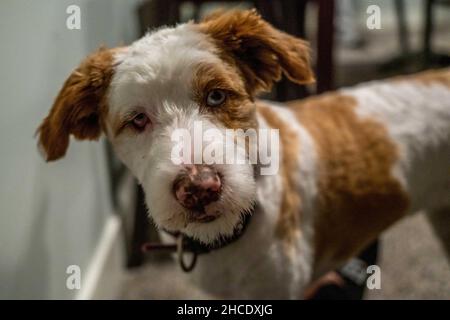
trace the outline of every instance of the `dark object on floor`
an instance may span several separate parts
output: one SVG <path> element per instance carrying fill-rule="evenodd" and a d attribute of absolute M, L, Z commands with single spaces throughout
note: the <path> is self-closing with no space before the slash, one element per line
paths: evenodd
<path fill-rule="evenodd" d="M 319 288 L 315 294 L 310 300 L 362 300 L 366 286 L 367 275 L 366 270 L 368 266 L 376 264 L 378 255 L 378 239 L 367 248 L 357 257 L 352 259 L 344 266 L 339 270 L 336 271 L 342 279 L 344 284 L 343 285 L 333 284 L 328 284 Z"/>

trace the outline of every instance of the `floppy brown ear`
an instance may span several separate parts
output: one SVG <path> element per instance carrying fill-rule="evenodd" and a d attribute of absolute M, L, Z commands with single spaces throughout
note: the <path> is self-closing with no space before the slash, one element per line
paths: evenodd
<path fill-rule="evenodd" d="M 266 91 L 270 90 L 274 82 L 280 80 L 282 73 L 293 82 L 300 84 L 314 83 L 314 76 L 310 64 L 310 55 L 308 43 L 274 28 L 267 22 L 263 20 L 256 10 L 233 10 L 213 13 L 198 25 L 200 30 L 211 36 L 221 51 L 233 59 L 241 71 L 246 81 L 249 93 L 254 94 L 260 91 Z"/>
<path fill-rule="evenodd" d="M 101 131 L 100 120 L 100 113 L 105 104 L 104 97 L 111 78 L 113 73 L 113 59 L 112 50 L 100 49 L 98 51 L 88 56 L 80 65 L 69 77 L 65 82 L 56 99 L 48 115 L 43 121 L 37 131 L 39 138 L 39 143 L 46 155 L 46 160 L 51 161 L 56 160 L 64 156 L 69 144 L 69 138 L 71 134 L 78 139 L 87 139 L 91 140 L 96 139 L 100 136 Z"/>

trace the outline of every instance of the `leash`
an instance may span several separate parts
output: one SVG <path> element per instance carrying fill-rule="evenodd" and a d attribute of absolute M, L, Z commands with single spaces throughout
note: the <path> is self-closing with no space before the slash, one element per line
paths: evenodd
<path fill-rule="evenodd" d="M 150 242 L 144 243 L 141 247 L 141 252 L 148 253 L 159 251 L 176 252 L 177 260 L 181 268 L 185 272 L 189 272 L 193 270 L 197 262 L 198 255 L 202 254 L 206 254 L 212 251 L 220 249 L 238 240 L 242 235 L 250 222 L 250 218 L 254 211 L 254 208 L 251 213 L 244 215 L 242 222 L 237 225 L 231 237 L 224 237 L 209 245 L 204 244 L 197 240 L 187 236 L 179 232 L 170 232 L 163 230 L 175 238 L 175 242 L 166 244 L 159 242 Z M 185 253 L 191 253 L 192 257 L 190 261 L 186 262 L 185 257 Z"/>

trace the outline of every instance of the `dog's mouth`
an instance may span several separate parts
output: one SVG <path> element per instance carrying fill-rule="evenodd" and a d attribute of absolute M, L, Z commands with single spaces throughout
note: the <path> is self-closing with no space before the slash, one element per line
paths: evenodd
<path fill-rule="evenodd" d="M 204 208 L 200 208 L 196 210 L 192 210 L 188 212 L 187 217 L 188 223 L 208 223 L 216 220 L 221 214 L 219 211 L 215 211 L 209 212 L 204 209 Z"/>

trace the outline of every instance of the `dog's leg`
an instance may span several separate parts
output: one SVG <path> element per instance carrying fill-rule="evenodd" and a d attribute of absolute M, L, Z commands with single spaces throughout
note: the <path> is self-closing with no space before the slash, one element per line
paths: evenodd
<path fill-rule="evenodd" d="M 450 206 L 430 211 L 427 215 L 429 221 L 435 232 L 435 233 L 440 240 L 446 253 L 449 262 L 450 264 Z"/>

